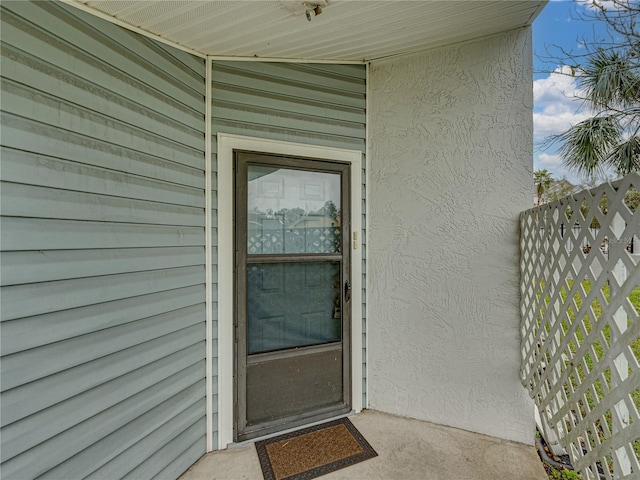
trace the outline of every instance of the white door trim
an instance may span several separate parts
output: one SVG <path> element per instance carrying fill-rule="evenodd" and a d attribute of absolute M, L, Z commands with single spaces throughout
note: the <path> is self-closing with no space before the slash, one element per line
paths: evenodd
<path fill-rule="evenodd" d="M 351 254 L 352 284 L 351 367 L 352 409 L 358 413 L 362 408 L 362 254 L 360 242 L 362 237 L 362 177 L 362 152 L 358 151 L 293 143 L 219 133 L 217 137 L 218 247 L 218 427 L 218 449 L 224 449 L 233 442 L 234 396 L 233 370 L 234 366 L 233 309 L 233 276 L 234 272 L 233 219 L 233 150 L 237 149 L 348 162 L 351 166 L 351 195 L 352 249 Z M 354 233 L 357 233 L 357 242 L 354 242 Z"/>

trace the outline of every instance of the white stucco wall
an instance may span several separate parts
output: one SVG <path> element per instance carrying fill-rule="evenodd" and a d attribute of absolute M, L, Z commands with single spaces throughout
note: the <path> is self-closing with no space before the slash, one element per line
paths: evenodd
<path fill-rule="evenodd" d="M 532 88 L 530 29 L 519 29 L 501 35 L 371 64 L 369 80 L 370 137 L 368 194 L 369 214 L 367 281 L 369 347 L 368 390 L 371 408 L 526 443 L 533 443 L 533 409 L 518 377 L 519 366 L 518 213 L 531 206 L 532 172 Z"/>

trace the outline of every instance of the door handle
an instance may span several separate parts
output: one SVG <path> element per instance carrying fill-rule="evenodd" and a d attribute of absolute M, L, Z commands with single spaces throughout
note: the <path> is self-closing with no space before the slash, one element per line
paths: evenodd
<path fill-rule="evenodd" d="M 345 284 L 344 289 L 344 297 L 346 302 L 349 302 L 351 298 L 351 286 L 348 280 Z"/>

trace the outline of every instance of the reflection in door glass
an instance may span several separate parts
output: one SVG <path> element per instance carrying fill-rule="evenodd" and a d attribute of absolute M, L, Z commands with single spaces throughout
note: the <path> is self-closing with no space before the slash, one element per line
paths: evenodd
<path fill-rule="evenodd" d="M 319 253 L 340 253 L 341 242 L 340 227 L 340 174 L 297 170 L 254 165 L 248 165 L 248 254 Z"/>
<path fill-rule="evenodd" d="M 341 340 L 341 299 L 340 264 L 336 262 L 317 262 L 315 263 L 295 263 L 251 264 L 247 266 L 248 312 L 248 350 L 249 354 L 282 349 L 327 343 Z"/>

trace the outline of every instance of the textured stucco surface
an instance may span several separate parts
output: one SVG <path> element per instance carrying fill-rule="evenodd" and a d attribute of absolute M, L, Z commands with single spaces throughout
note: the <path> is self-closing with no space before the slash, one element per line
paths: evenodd
<path fill-rule="evenodd" d="M 530 29 L 522 29 L 473 42 L 446 47 L 420 54 L 374 63 L 370 70 L 370 141 L 368 285 L 369 349 L 368 382 L 371 408 L 525 443 L 533 443 L 533 409 L 519 378 L 518 212 L 530 207 L 532 183 L 532 106 Z"/>

